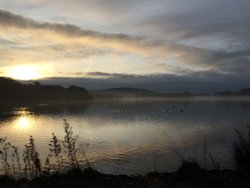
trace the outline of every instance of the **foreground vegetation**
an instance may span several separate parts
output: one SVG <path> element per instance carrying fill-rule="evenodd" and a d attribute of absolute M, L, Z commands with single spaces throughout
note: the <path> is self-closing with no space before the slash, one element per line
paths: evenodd
<path fill-rule="evenodd" d="M 90 168 L 82 170 L 78 168 L 71 170 L 66 173 L 62 174 L 56 173 L 49 175 L 44 175 L 40 177 L 35 178 L 31 180 L 24 178 L 17 180 L 9 176 L 4 176 L 0 177 L 0 187 L 3 188 L 12 188 L 33 187 L 39 188 L 52 187 L 59 187 L 63 188 L 70 187 L 83 187 L 90 188 L 94 187 L 101 188 L 137 188 L 141 187 L 150 188 L 159 188 L 170 187 L 174 188 L 195 187 L 208 187 L 206 188 L 215 187 L 250 187 L 250 183 L 248 179 L 240 174 L 236 171 L 228 171 L 230 170 L 220 171 L 215 170 L 213 171 L 207 171 L 198 167 L 196 163 L 192 163 L 184 162 L 177 172 L 173 173 L 150 173 L 143 176 L 139 175 L 137 176 L 117 175 L 113 175 L 103 174 Z"/>
<path fill-rule="evenodd" d="M 238 140 L 233 145 L 233 153 L 235 164 L 235 170 L 221 170 L 217 168 L 213 170 L 202 169 L 196 161 L 186 161 L 185 159 L 175 173 L 164 173 L 152 172 L 145 175 L 128 176 L 126 175 L 113 175 L 101 173 L 92 168 L 83 148 L 76 145 L 77 141 L 73 134 L 72 128 L 66 120 L 64 120 L 64 130 L 65 134 L 63 140 L 59 140 L 53 132 L 49 146 L 49 154 L 45 161 L 41 162 L 39 153 L 37 150 L 34 138 L 30 136 L 29 141 L 24 147 L 21 155 L 19 149 L 11 144 L 6 138 L 0 138 L 0 171 L 3 173 L 0 177 L 0 187 L 16 188 L 33 187 L 39 188 L 52 187 L 81 187 L 114 188 L 141 187 L 156 188 L 171 187 L 175 188 L 186 187 L 250 187 L 250 127 L 248 127 L 248 135 L 245 136 L 237 130 Z"/>
<path fill-rule="evenodd" d="M 64 188 L 68 187 L 105 188 L 139 188 L 143 187 L 148 188 L 158 188 L 173 187 L 171 188 L 202 187 L 208 188 L 217 187 L 230 187 L 228 188 L 250 187 L 249 175 L 245 174 L 241 174 L 239 171 L 229 170 L 215 170 L 207 171 L 199 167 L 199 165 L 195 162 L 188 162 L 184 161 L 181 167 L 174 173 L 158 173 L 156 172 L 147 174 L 143 176 L 141 175 L 134 176 L 120 175 L 115 175 L 103 174 L 95 170 L 90 167 L 88 167 L 83 170 L 79 168 L 75 168 L 65 173 L 53 173 L 49 175 L 43 175 L 30 180 L 26 178 L 19 179 L 17 180 L 10 176 L 5 175 L 0 177 L 0 188 L 23 188 L 25 187 L 30 188 L 36 187 L 37 188 L 42 188 L 59 187 Z"/>

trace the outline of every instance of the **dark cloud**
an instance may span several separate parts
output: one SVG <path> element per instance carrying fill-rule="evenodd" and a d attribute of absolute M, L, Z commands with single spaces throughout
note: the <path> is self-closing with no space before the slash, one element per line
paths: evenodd
<path fill-rule="evenodd" d="M 124 78 L 129 78 L 134 77 L 134 75 L 128 74 L 124 74 L 112 73 L 96 72 L 89 72 L 84 75 L 92 77 L 97 77 L 112 78 L 119 78 L 117 77 Z"/>
<path fill-rule="evenodd" d="M 144 19 L 140 20 L 135 20 L 135 23 L 139 29 L 141 28 L 140 32 L 147 32 L 154 36 L 176 41 L 177 40 L 199 40 L 200 45 L 204 45 L 201 43 L 210 43 L 219 41 L 226 42 L 227 47 L 240 40 L 243 42 L 249 38 L 249 34 L 250 28 L 249 24 L 250 18 L 250 1 L 246 0 L 241 0 L 237 1 L 231 0 L 222 0 L 218 1 L 214 0 L 207 1 L 203 0 L 178 1 L 162 1 L 161 8 L 155 15 L 147 14 L 150 16 L 145 15 Z"/>
<path fill-rule="evenodd" d="M 55 78 L 49 78 L 41 80 L 41 83 L 48 84 L 61 84 L 67 86 L 74 84 L 92 90 L 106 89 L 116 87 L 130 87 L 150 89 L 155 91 L 176 92 L 190 91 L 193 92 L 210 92 L 228 90 L 232 90 L 234 91 L 250 87 L 250 84 L 245 75 L 223 74 L 215 72 L 208 71 L 206 72 L 196 72 L 191 74 L 181 75 L 166 74 L 144 75 L 145 76 L 137 75 L 122 74 L 96 73 L 89 73 L 95 75 L 100 75 L 107 76 L 104 78 L 89 78 L 85 77 L 77 78 L 65 78 L 61 77 Z"/>
<path fill-rule="evenodd" d="M 135 40 L 138 41 L 142 41 L 142 39 L 134 37 L 129 36 L 124 34 L 107 34 L 90 30 L 85 30 L 77 26 L 71 24 L 63 23 L 42 22 L 38 22 L 33 20 L 33 19 L 20 15 L 1 9 L 0 10 L 0 26 L 3 27 L 16 27 L 26 29 L 42 29 L 56 32 L 67 35 L 71 37 L 81 37 L 79 36 L 93 37 L 102 38 L 112 40 L 112 39 L 117 40 L 122 40 L 127 41 L 127 40 L 131 42 Z"/>
<path fill-rule="evenodd" d="M 250 0 L 209 0 L 192 0 L 186 1 L 174 0 L 176 1 L 168 0 L 125 0 L 94 0 L 90 1 L 86 0 L 73 0 L 69 1 L 65 0 L 57 0 L 51 1 L 45 0 L 41 1 L 21 0 L 13 0 L 13 5 L 20 5 L 20 9 L 14 7 L 7 1 L 3 1 L 2 4 L 5 7 L 15 8 L 17 10 L 27 10 L 21 6 L 32 6 L 28 10 L 35 9 L 37 12 L 38 7 L 48 14 L 39 15 L 45 19 L 49 19 L 55 17 L 76 17 L 78 21 L 77 25 L 82 25 L 81 20 L 85 23 L 89 20 L 94 26 L 96 22 L 101 25 L 106 25 L 112 29 L 114 25 L 113 20 L 120 24 L 115 24 L 116 30 L 123 31 L 121 28 L 126 29 L 126 33 L 129 31 L 135 32 L 139 30 L 139 33 L 143 35 L 156 35 L 161 33 L 160 37 L 171 39 L 177 32 L 184 38 L 196 37 L 217 34 L 229 35 L 236 37 L 236 34 L 243 33 L 241 32 L 247 33 L 246 29 L 249 29 L 249 23 Z"/>

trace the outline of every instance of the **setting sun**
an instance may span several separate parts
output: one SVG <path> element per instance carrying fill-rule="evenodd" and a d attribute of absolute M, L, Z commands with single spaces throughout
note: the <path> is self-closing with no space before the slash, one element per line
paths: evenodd
<path fill-rule="evenodd" d="M 16 66 L 9 69 L 9 71 L 8 75 L 11 77 L 15 79 L 22 80 L 27 80 L 36 79 L 40 77 L 39 71 L 38 71 L 37 67 L 32 66 L 28 65 L 25 65 L 21 66 Z"/>

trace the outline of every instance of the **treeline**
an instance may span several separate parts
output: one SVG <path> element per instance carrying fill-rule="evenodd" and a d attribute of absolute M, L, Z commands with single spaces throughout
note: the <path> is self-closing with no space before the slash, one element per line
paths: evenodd
<path fill-rule="evenodd" d="M 87 90 L 83 88 L 75 86 L 70 86 L 69 88 L 65 88 L 61 86 L 57 85 L 42 85 L 38 82 L 34 82 L 33 84 L 23 84 L 15 80 L 9 78 L 1 77 L 0 78 L 0 100 L 3 101 L 28 101 L 47 100 L 51 100 L 55 101 L 62 100 L 91 100 L 92 98 L 89 94 Z"/>
<path fill-rule="evenodd" d="M 218 92 L 214 93 L 214 95 L 227 96 L 236 96 L 234 95 L 239 96 L 250 96 L 250 88 L 247 88 L 243 89 L 240 91 L 235 92 L 229 91 Z"/>

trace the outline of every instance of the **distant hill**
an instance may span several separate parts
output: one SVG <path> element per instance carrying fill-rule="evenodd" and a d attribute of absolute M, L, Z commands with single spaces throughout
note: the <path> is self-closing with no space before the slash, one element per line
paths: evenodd
<path fill-rule="evenodd" d="M 120 88 L 113 88 L 104 90 L 96 91 L 92 91 L 91 93 L 95 99 L 104 99 L 129 97 L 148 98 L 182 98 L 203 97 L 249 97 L 250 95 L 250 88 L 242 89 L 243 90 L 237 92 L 227 91 L 217 92 L 213 94 L 207 93 L 191 93 L 187 91 L 185 91 L 178 93 L 173 93 L 157 92 L 145 89 L 132 88 L 128 87 L 122 87 Z"/>
<path fill-rule="evenodd" d="M 144 89 L 132 88 L 126 87 L 123 87 L 119 88 L 114 88 L 103 90 L 103 92 L 108 93 L 124 94 L 156 94 L 156 92 L 150 90 Z"/>
<path fill-rule="evenodd" d="M 150 90 L 144 89 L 134 88 L 126 87 L 122 87 L 120 88 L 112 88 L 104 90 L 95 91 L 91 91 L 91 95 L 95 98 L 93 99 L 107 99 L 127 97 L 148 97 L 155 96 L 159 93 Z"/>
<path fill-rule="evenodd" d="M 245 88 L 240 91 L 235 92 L 229 91 L 218 92 L 214 93 L 214 95 L 221 96 L 250 96 L 250 88 Z"/>
<path fill-rule="evenodd" d="M 0 77 L 0 100 L 3 101 L 26 101 L 47 100 L 56 100 L 54 101 L 63 100 L 89 100 L 92 98 L 89 94 L 87 90 L 83 88 L 75 86 L 70 86 L 69 88 L 65 88 L 61 86 L 57 85 L 42 85 L 38 82 L 34 82 L 33 84 L 24 84 L 12 79 L 3 77 Z"/>

